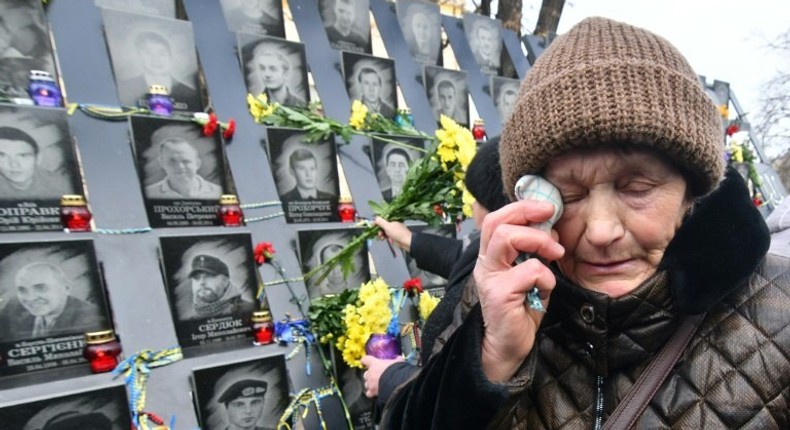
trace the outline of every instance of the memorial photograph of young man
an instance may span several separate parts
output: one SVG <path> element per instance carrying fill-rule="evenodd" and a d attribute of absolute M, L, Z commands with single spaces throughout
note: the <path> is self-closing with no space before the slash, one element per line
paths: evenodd
<path fill-rule="evenodd" d="M 307 104 L 309 97 L 304 45 L 297 42 L 281 40 L 271 37 L 265 37 L 239 34 L 239 44 L 242 48 L 240 53 L 243 61 L 248 92 L 255 95 L 263 93 L 267 95 L 269 102 L 275 102 L 284 106 L 303 106 Z"/>
<path fill-rule="evenodd" d="M 133 117 L 131 123 L 135 151 L 145 198 L 151 200 L 219 200 L 224 191 L 224 184 L 228 175 L 225 169 L 221 144 L 217 138 L 203 136 L 199 127 L 182 121 L 157 118 Z"/>
<path fill-rule="evenodd" d="M 335 49 L 354 52 L 371 53 L 369 7 L 369 0 L 319 0 L 319 9 L 326 32 L 331 46 Z"/>
<path fill-rule="evenodd" d="M 268 35 L 283 38 L 285 37 L 282 2 L 278 0 L 220 0 L 220 2 L 226 21 L 229 30 L 236 32 L 242 32 Z"/>
<path fill-rule="evenodd" d="M 463 18 L 465 32 L 474 56 L 483 73 L 490 75 L 497 75 L 500 73 L 502 45 L 501 34 L 501 23 L 497 20 L 480 15 L 468 13 Z"/>
<path fill-rule="evenodd" d="M 390 59 L 375 57 L 359 54 L 344 52 L 342 58 L 344 75 L 347 89 L 352 100 L 360 100 L 368 109 L 372 113 L 377 113 L 386 118 L 393 119 L 396 113 L 397 108 L 396 85 L 394 65 L 394 61 Z"/>
<path fill-rule="evenodd" d="M 410 49 L 413 59 L 421 64 L 430 65 L 442 65 L 442 59 L 440 51 L 441 45 L 441 21 L 439 7 L 435 4 L 426 3 L 419 0 L 401 0 L 395 3 L 399 23 L 405 39 Z"/>
<path fill-rule="evenodd" d="M 198 73 L 198 63 L 193 38 L 193 31 L 191 23 L 187 21 L 142 15 L 109 9 L 102 9 L 104 30 L 108 45 L 120 103 L 125 106 L 135 107 L 146 104 L 146 97 L 151 85 L 162 85 L 167 89 L 174 102 L 174 109 L 193 112 L 203 110 L 203 102 L 197 77 Z"/>
<path fill-rule="evenodd" d="M 433 108 L 436 119 L 438 122 L 442 115 L 446 116 L 461 125 L 468 126 L 469 122 L 468 103 L 469 93 L 467 79 L 467 75 L 465 71 L 452 70 L 434 66 L 425 66 L 424 71 L 424 78 L 426 89 L 426 93 Z"/>
<path fill-rule="evenodd" d="M 277 428 L 278 421 L 288 405 L 290 391 L 284 355 L 281 354 L 196 369 L 193 372 L 194 393 L 198 408 L 200 427 L 205 430 L 268 430 Z"/>

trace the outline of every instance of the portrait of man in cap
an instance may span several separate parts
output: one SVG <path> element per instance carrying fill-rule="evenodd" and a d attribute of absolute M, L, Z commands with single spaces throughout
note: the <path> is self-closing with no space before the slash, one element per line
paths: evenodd
<path fill-rule="evenodd" d="M 257 425 L 263 415 L 265 398 L 268 386 L 266 381 L 254 379 L 243 379 L 234 383 L 223 392 L 218 399 L 218 402 L 225 406 L 228 422 L 227 430 L 268 430 L 267 428 Z"/>
<path fill-rule="evenodd" d="M 55 415 L 45 423 L 41 430 L 112 430 L 112 422 L 103 414 L 99 412 L 82 413 L 77 411 L 67 411 Z"/>
<path fill-rule="evenodd" d="M 198 318 L 204 318 L 227 315 L 250 315 L 255 309 L 254 303 L 244 298 L 238 288 L 231 283 L 228 267 L 223 261 L 216 257 L 209 255 L 202 254 L 195 256 L 192 260 L 189 276 L 191 281 L 193 304 L 194 310 Z"/>
<path fill-rule="evenodd" d="M 289 384 L 284 355 L 280 354 L 266 357 L 250 359 L 194 369 L 192 378 L 194 398 L 196 403 L 201 428 L 205 430 L 265 430 L 277 428 L 279 419 L 290 403 Z"/>

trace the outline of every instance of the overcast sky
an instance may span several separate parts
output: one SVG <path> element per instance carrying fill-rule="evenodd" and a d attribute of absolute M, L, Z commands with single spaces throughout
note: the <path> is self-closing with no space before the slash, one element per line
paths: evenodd
<path fill-rule="evenodd" d="M 735 95 L 745 111 L 757 113 L 761 85 L 775 75 L 780 66 L 789 68 L 788 59 L 780 60 L 779 55 L 766 48 L 767 43 L 783 32 L 790 30 L 790 0 L 717 1 L 703 0 L 566 0 L 557 33 L 564 33 L 581 20 L 590 16 L 602 16 L 622 21 L 648 29 L 668 39 L 684 54 L 698 74 L 706 76 L 711 83 L 714 79 L 729 82 Z M 524 0 L 524 28 L 530 31 L 534 28 L 541 4 L 541 0 Z"/>

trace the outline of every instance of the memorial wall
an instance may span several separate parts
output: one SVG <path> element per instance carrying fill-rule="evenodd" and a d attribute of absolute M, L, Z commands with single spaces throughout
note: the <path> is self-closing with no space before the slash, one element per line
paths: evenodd
<path fill-rule="evenodd" d="M 436 5 L 419 1 L 273 0 L 168 1 L 52 0 L 47 2 L 2 0 L 0 23 L 0 347 L 0 426 L 5 430 L 69 428 L 127 429 L 134 418 L 142 429 L 157 422 L 176 429 L 222 429 L 251 424 L 256 428 L 275 428 L 282 419 L 296 427 L 317 428 L 322 418 L 329 428 L 372 428 L 376 411 L 362 391 L 361 370 L 347 365 L 330 347 L 319 352 L 316 342 L 297 330 L 312 301 L 353 288 L 378 277 L 393 287 L 419 276 L 426 288 L 441 295 L 444 279 L 417 268 L 411 257 L 378 240 L 367 240 L 354 257 L 353 271 L 304 280 L 303 276 L 333 256 L 361 230 L 355 221 L 374 217 L 370 202 L 390 202 L 400 193 L 408 167 L 424 156 L 428 142 L 418 136 L 372 138 L 362 133 L 308 141 L 308 130 L 262 125 L 250 114 L 247 95 L 266 94 L 267 101 L 299 109 L 319 109 L 325 117 L 346 125 L 356 99 L 371 113 L 407 123 L 416 131 L 432 137 L 442 114 L 467 128 L 482 120 L 488 136 L 498 135 L 513 106 L 519 81 L 530 67 L 521 40 L 495 20 L 476 15 L 446 16 Z M 449 222 L 441 226 L 409 225 L 449 237 L 465 237 L 471 226 Z M 265 321 L 267 312 L 286 332 L 271 333 Z"/>

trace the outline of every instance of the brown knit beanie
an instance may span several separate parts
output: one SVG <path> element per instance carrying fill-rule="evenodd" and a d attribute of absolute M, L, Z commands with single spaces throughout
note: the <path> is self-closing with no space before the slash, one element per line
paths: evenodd
<path fill-rule="evenodd" d="M 723 133 L 718 110 L 703 88 L 696 74 L 679 51 L 666 40 L 643 29 L 603 18 L 588 18 L 575 25 L 569 32 L 555 39 L 538 59 L 521 85 L 516 106 L 503 131 L 500 148 L 504 190 L 513 190 L 516 181 L 524 174 L 539 174 L 550 159 L 576 148 L 593 148 L 605 145 L 642 145 L 658 149 L 677 163 L 685 175 L 694 196 L 705 195 L 717 185 L 723 173 Z"/>

